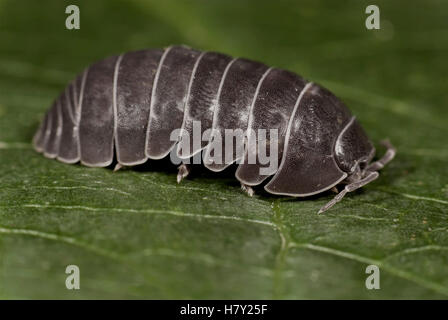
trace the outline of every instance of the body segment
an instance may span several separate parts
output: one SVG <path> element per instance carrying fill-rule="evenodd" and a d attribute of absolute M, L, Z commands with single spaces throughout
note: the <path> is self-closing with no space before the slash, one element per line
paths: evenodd
<path fill-rule="evenodd" d="M 148 121 L 150 113 L 151 95 L 154 81 L 159 61 L 163 53 L 162 50 L 143 50 L 124 54 L 117 63 L 114 81 L 114 91 L 115 133 L 115 142 L 117 161 L 123 165 L 134 165 L 142 163 L 146 161 L 147 157 L 145 153 L 146 140 L 146 136 L 148 129 Z"/>
<path fill-rule="evenodd" d="M 277 163 L 281 162 L 288 124 L 299 96 L 307 82 L 301 77 L 291 72 L 275 68 L 271 70 L 263 80 L 249 114 L 248 130 L 252 133 L 247 135 L 248 144 L 252 148 L 246 148 L 245 159 L 254 158 L 256 163 L 250 164 L 246 161 L 239 166 L 236 172 L 236 177 L 247 185 L 257 185 L 263 182 L 269 175 L 260 173 L 260 168 L 266 166 L 266 164 L 261 164 L 258 155 L 258 148 L 262 141 L 257 141 L 259 136 L 255 134 L 260 129 L 266 130 L 266 144 L 270 144 L 270 131 L 265 129 L 276 129 L 278 133 L 278 156 Z M 276 173 L 277 170 L 270 172 L 271 175 Z M 270 149 L 266 149 L 267 154 Z"/>

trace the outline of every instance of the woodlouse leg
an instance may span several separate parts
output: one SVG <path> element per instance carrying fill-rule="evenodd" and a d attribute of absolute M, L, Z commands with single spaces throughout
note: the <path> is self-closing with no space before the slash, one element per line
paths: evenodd
<path fill-rule="evenodd" d="M 367 167 L 366 171 L 376 171 L 381 169 L 395 157 L 396 153 L 396 148 L 391 144 L 389 140 L 383 140 L 382 142 L 381 140 L 381 145 L 386 146 L 387 150 L 383 157 L 377 161 L 372 163 Z"/>
<path fill-rule="evenodd" d="M 369 172 L 365 177 L 358 181 L 349 184 L 345 186 L 345 188 L 337 195 L 336 195 L 334 199 L 329 202 L 319 210 L 318 214 L 322 213 L 322 212 L 326 211 L 333 206 L 343 198 L 346 194 L 346 193 L 354 191 L 360 188 L 378 178 L 379 175 L 378 172 Z"/>
<path fill-rule="evenodd" d="M 252 197 L 255 193 L 252 187 L 244 184 L 242 182 L 241 184 L 241 188 L 248 196 Z"/>
<path fill-rule="evenodd" d="M 178 183 L 180 183 L 184 178 L 188 176 L 191 171 L 191 165 L 186 164 L 182 164 L 178 167 L 177 182 Z"/>

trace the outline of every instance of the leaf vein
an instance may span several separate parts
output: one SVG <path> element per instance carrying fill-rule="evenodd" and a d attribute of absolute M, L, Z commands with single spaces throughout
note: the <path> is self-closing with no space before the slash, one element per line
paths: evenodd
<path fill-rule="evenodd" d="M 183 217 L 188 217 L 202 219 L 207 219 L 226 220 L 243 222 L 256 224 L 268 226 L 276 230 L 277 230 L 277 226 L 274 223 L 267 221 L 255 219 L 242 218 L 237 216 L 215 215 L 206 214 L 186 213 L 178 211 L 170 210 L 146 209 L 118 208 L 97 207 L 93 207 L 76 205 L 55 205 L 37 204 L 27 203 L 29 204 L 24 204 L 12 206 L 0 206 L 0 208 L 15 208 L 19 207 L 44 209 L 45 208 L 59 209 L 74 210 L 99 211 L 125 212 L 138 213 L 162 214 L 166 214 L 174 216 Z"/>
<path fill-rule="evenodd" d="M 309 249 L 310 250 L 325 253 L 336 256 L 344 258 L 361 263 L 367 264 L 372 265 L 370 264 L 376 265 L 381 268 L 396 276 L 407 280 L 415 283 L 421 286 L 435 291 L 444 295 L 448 295 L 448 287 L 444 286 L 432 281 L 423 278 L 418 276 L 413 273 L 399 269 L 389 264 L 384 263 L 384 261 L 366 257 L 356 254 L 323 246 L 310 243 L 295 243 L 291 242 L 290 247 Z"/>

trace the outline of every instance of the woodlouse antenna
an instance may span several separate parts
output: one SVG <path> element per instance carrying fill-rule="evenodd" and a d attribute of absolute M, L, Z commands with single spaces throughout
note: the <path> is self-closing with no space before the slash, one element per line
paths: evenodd
<path fill-rule="evenodd" d="M 362 174 L 362 178 L 347 185 L 345 187 L 341 192 L 336 195 L 334 199 L 329 202 L 319 210 L 318 214 L 326 211 L 336 204 L 338 202 L 349 192 L 355 191 L 360 188 L 373 181 L 379 177 L 379 173 L 376 171 L 381 169 L 395 157 L 396 153 L 396 148 L 392 145 L 388 139 L 384 139 L 379 143 L 387 148 L 386 152 L 381 159 L 374 162 L 367 166 L 365 170 Z"/>
<path fill-rule="evenodd" d="M 396 153 L 396 148 L 392 145 L 388 139 L 384 139 L 379 143 L 388 149 L 387 150 L 383 157 L 377 161 L 374 162 L 367 166 L 366 170 L 365 171 L 367 172 L 372 171 L 376 171 L 381 169 L 395 157 Z"/>
<path fill-rule="evenodd" d="M 333 206 L 343 198 L 348 192 L 352 192 L 362 187 L 371 182 L 379 177 L 379 173 L 375 171 L 373 172 L 369 172 L 365 177 L 358 181 L 347 185 L 345 187 L 338 195 L 336 195 L 334 199 L 329 202 L 323 207 L 319 210 L 318 214 L 322 213 L 322 212 L 326 211 Z"/>

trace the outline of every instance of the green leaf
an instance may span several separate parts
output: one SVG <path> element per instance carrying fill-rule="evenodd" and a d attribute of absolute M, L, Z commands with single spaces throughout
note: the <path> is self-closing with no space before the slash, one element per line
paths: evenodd
<path fill-rule="evenodd" d="M 446 88 L 448 36 L 447 4 L 436 1 L 409 4 L 403 1 L 376 1 L 381 11 L 381 30 L 366 30 L 364 24 L 367 1 L 307 1 L 300 3 L 289 1 L 75 1 L 81 9 L 81 30 L 65 30 L 65 7 L 74 1 L 24 1 L 0 0 L 0 298 L 288 298 L 448 298 L 448 173 L 447 169 L 448 95 Z M 327 87 L 344 100 L 375 142 L 387 137 L 399 148 L 397 158 L 382 171 L 378 180 L 346 198 L 325 214 L 317 215 L 317 210 L 334 196 L 330 193 L 304 199 L 271 196 L 260 191 L 252 199 L 242 194 L 231 169 L 221 175 L 199 169 L 178 186 L 175 177 L 176 168 L 164 162 L 152 162 L 142 167 L 114 172 L 110 169 L 93 169 L 49 160 L 32 150 L 30 141 L 40 119 L 53 100 L 71 79 L 88 64 L 109 55 L 144 47 L 163 47 L 173 43 L 247 57 L 292 70 Z M 380 267 L 381 290 L 366 290 L 366 267 L 372 263 Z M 67 290 L 65 268 L 72 264 L 80 266 L 81 290 Z"/>

